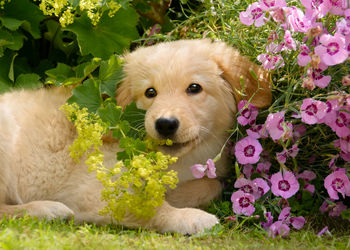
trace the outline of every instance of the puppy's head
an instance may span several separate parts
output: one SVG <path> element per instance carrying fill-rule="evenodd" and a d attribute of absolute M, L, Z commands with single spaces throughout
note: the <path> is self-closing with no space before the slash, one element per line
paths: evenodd
<path fill-rule="evenodd" d="M 268 86 L 267 74 L 256 65 L 240 55 L 237 51 L 221 42 L 212 43 L 208 40 L 183 40 L 174 42 L 163 43 L 150 47 L 140 48 L 126 56 L 124 69 L 126 76 L 117 91 L 117 103 L 123 106 L 135 100 L 138 107 L 146 110 L 145 125 L 146 131 L 149 136 L 158 139 L 170 139 L 174 142 L 172 146 L 164 146 L 161 150 L 167 153 L 178 156 L 184 155 L 200 144 L 212 148 L 213 144 L 222 145 L 226 130 L 230 129 L 234 121 L 237 103 L 240 99 L 250 99 L 253 94 L 252 103 L 258 107 L 267 106 L 271 100 L 271 96 Z M 258 83 L 249 71 L 254 71 L 259 79 Z M 240 79 L 243 78 L 244 87 Z M 244 90 L 245 94 L 241 95 Z"/>

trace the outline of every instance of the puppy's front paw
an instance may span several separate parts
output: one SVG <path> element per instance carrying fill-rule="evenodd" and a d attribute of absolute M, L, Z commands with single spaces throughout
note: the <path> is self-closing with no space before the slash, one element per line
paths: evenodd
<path fill-rule="evenodd" d="M 43 219 L 45 218 L 49 220 L 52 220 L 58 218 L 64 219 L 71 218 L 74 214 L 74 212 L 69 208 L 67 206 L 60 202 L 52 201 L 34 201 L 27 204 L 27 214 L 31 216 L 38 217 L 39 219 Z"/>
<path fill-rule="evenodd" d="M 183 234 L 193 234 L 197 233 L 202 232 L 206 229 L 210 229 L 217 224 L 219 224 L 219 221 L 216 216 L 208 213 L 199 209 L 189 208 L 183 208 L 178 210 L 172 214 L 173 217 L 168 219 L 168 223 L 160 230 L 163 232 L 177 232 Z"/>

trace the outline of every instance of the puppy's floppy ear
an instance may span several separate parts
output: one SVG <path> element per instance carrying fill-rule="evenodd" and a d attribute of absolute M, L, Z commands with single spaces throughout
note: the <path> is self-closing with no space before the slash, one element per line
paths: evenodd
<path fill-rule="evenodd" d="M 123 108 L 127 105 L 131 103 L 133 100 L 131 90 L 130 80 L 126 77 L 125 77 L 123 81 L 117 86 L 116 95 L 116 97 L 117 105 L 122 107 Z"/>
<path fill-rule="evenodd" d="M 261 108 L 270 105 L 272 97 L 269 78 L 269 73 L 261 67 L 252 62 L 248 58 L 241 56 L 238 51 L 222 42 L 214 42 L 212 44 L 214 48 L 212 57 L 222 71 L 222 77 L 232 86 L 234 95 L 237 103 L 241 100 L 249 100 L 253 96 L 251 102 L 255 107 Z M 252 71 L 256 75 L 257 81 L 251 72 Z"/>

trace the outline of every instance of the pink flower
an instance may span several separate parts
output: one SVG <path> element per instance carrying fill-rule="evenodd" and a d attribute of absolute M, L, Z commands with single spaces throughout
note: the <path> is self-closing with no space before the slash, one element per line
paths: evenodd
<path fill-rule="evenodd" d="M 328 212 L 328 215 L 331 216 L 340 216 L 341 212 L 342 212 L 347 209 L 347 207 L 342 201 L 336 202 L 334 204 L 334 200 L 332 199 L 330 200 L 325 200 L 322 205 L 321 204 L 320 211 L 323 213 Z"/>
<path fill-rule="evenodd" d="M 304 180 L 306 182 L 308 182 L 316 178 L 316 174 L 312 171 L 308 170 L 304 170 L 301 174 L 297 175 L 298 180 L 300 178 Z"/>
<path fill-rule="evenodd" d="M 269 237 L 276 238 L 274 237 L 279 236 L 284 237 L 288 235 L 290 230 L 289 226 L 284 223 L 281 221 L 275 221 L 269 228 Z"/>
<path fill-rule="evenodd" d="M 291 217 L 290 210 L 292 209 L 289 207 L 285 207 L 281 212 L 278 218 L 279 221 L 281 221 L 289 226 L 291 223 L 293 227 L 299 230 L 304 226 L 305 222 L 305 218 L 300 216 L 301 217 Z"/>
<path fill-rule="evenodd" d="M 308 71 L 309 78 L 312 79 L 313 83 L 317 86 L 321 88 L 323 88 L 327 87 L 331 80 L 331 76 L 327 75 L 327 76 L 321 74 L 322 72 L 328 68 L 328 66 L 321 62 L 318 66 L 317 68 L 309 68 Z"/>
<path fill-rule="evenodd" d="M 273 9 L 284 7 L 286 7 L 286 3 L 285 0 L 260 0 L 259 3 L 261 7 L 264 11 L 268 10 Z"/>
<path fill-rule="evenodd" d="M 271 190 L 274 195 L 283 197 L 283 198 L 287 199 L 294 195 L 299 189 L 299 184 L 293 173 L 289 172 L 290 171 L 285 171 L 282 176 L 282 172 L 279 172 L 271 176 L 271 184 L 272 182 Z"/>
<path fill-rule="evenodd" d="M 286 30 L 285 33 L 284 37 L 285 43 L 284 42 L 285 46 L 286 47 L 289 49 L 296 50 L 296 44 L 289 30 Z"/>
<path fill-rule="evenodd" d="M 268 174 L 270 168 L 272 164 L 270 163 L 272 162 L 266 161 L 258 163 L 257 168 L 257 172 L 261 174 Z"/>
<path fill-rule="evenodd" d="M 338 192 L 341 193 L 344 198 L 346 197 L 344 196 L 350 196 L 350 183 L 349 179 L 343 171 L 336 171 L 326 177 L 324 181 L 324 186 L 327 190 L 330 197 L 331 198 L 337 200 L 339 199 Z"/>
<path fill-rule="evenodd" d="M 293 127 L 293 132 L 294 140 L 296 140 L 303 136 L 306 132 L 306 128 L 303 124 L 299 124 Z"/>
<path fill-rule="evenodd" d="M 311 59 L 310 55 L 309 55 L 311 51 L 310 50 L 305 44 L 304 44 L 300 46 L 301 51 L 297 58 L 298 58 L 298 60 L 297 62 L 299 66 L 303 66 L 302 67 L 307 65 L 311 60 Z"/>
<path fill-rule="evenodd" d="M 327 107 L 326 104 L 320 101 L 313 100 L 312 98 L 308 98 L 303 100 L 303 102 L 301 106 L 301 113 L 302 121 L 307 124 L 312 124 L 319 123 L 324 116 L 325 116 Z"/>
<path fill-rule="evenodd" d="M 196 164 L 190 167 L 192 174 L 195 178 L 203 178 L 206 174 L 208 177 L 209 178 L 216 178 L 216 171 L 215 164 L 212 159 L 208 159 L 206 165 Z"/>
<path fill-rule="evenodd" d="M 288 8 L 287 19 L 287 24 L 289 28 L 292 32 L 297 32 L 306 33 L 311 26 L 311 23 L 310 19 L 306 18 L 303 11 L 300 9 L 294 6 Z"/>
<path fill-rule="evenodd" d="M 247 216 L 249 216 L 253 214 L 255 210 L 254 205 L 255 200 L 253 195 L 246 193 L 242 192 L 244 191 L 239 190 L 239 191 L 234 192 L 231 197 L 231 200 L 233 204 L 233 207 L 234 213 L 239 214 L 243 214 Z"/>
<path fill-rule="evenodd" d="M 262 63 L 262 65 L 265 69 L 269 69 L 273 70 L 284 66 L 284 61 L 281 55 L 276 55 L 266 54 L 264 53 L 257 56 L 257 60 Z"/>
<path fill-rule="evenodd" d="M 350 153 L 350 136 L 345 137 L 347 138 L 340 138 L 339 144 L 340 146 L 341 151 L 345 153 Z"/>
<path fill-rule="evenodd" d="M 350 135 L 350 114 L 347 112 L 341 110 L 341 109 L 336 112 L 336 118 L 334 122 L 329 124 L 329 125 L 335 133 L 336 131 L 337 136 L 342 137 L 346 137 Z M 345 110 L 350 111 L 350 107 Z"/>
<path fill-rule="evenodd" d="M 283 134 L 284 134 L 289 131 L 290 133 L 292 130 L 292 124 L 284 122 L 284 116 L 285 112 L 283 111 L 280 112 L 269 114 L 265 122 L 265 125 L 270 135 L 273 140 L 277 140 L 281 138 Z"/>
<path fill-rule="evenodd" d="M 328 9 L 331 14 L 336 15 L 343 15 L 344 13 L 343 6 L 343 0 L 325 0 L 325 4 L 327 9 Z M 344 0 L 344 4 L 345 5 L 345 2 Z M 344 8 L 346 7 L 344 6 Z"/>
<path fill-rule="evenodd" d="M 258 109 L 253 105 L 249 103 L 248 105 L 248 101 L 244 100 L 241 100 L 238 105 L 238 109 L 240 113 L 240 116 L 238 117 L 237 118 L 238 123 L 244 126 L 248 124 L 252 125 L 255 124 L 255 121 L 258 114 Z"/>
<path fill-rule="evenodd" d="M 345 47 L 345 39 L 342 35 L 336 34 L 334 36 L 327 34 L 323 34 L 320 39 L 320 41 L 321 45 L 317 46 L 314 50 L 316 54 L 320 56 L 322 62 L 329 66 L 330 66 L 342 63 L 347 59 L 348 55 L 347 51 Z"/>
<path fill-rule="evenodd" d="M 267 183 L 264 179 L 260 178 L 257 178 L 252 181 L 255 186 L 257 187 L 257 191 L 258 195 L 259 196 L 255 197 L 257 199 L 261 197 L 267 193 L 270 189 L 269 185 Z"/>
<path fill-rule="evenodd" d="M 287 150 L 283 150 L 282 152 L 277 152 L 276 154 L 278 162 L 285 164 L 287 158 L 290 157 L 295 158 L 299 151 L 299 147 L 298 149 L 297 144 L 294 144 L 291 148 Z"/>
<path fill-rule="evenodd" d="M 327 100 L 326 104 L 327 108 L 326 110 L 326 114 L 323 119 L 320 120 L 320 123 L 324 123 L 328 125 L 328 126 L 332 126 L 335 121 L 337 118 L 337 112 L 339 109 L 339 107 L 338 100 L 334 99 L 330 99 L 332 100 Z"/>
<path fill-rule="evenodd" d="M 246 130 L 246 131 L 248 135 L 249 136 L 256 139 L 263 138 L 267 138 L 268 136 L 267 130 L 264 126 L 263 124 L 257 124 L 259 125 L 254 125 L 250 128 Z"/>
<path fill-rule="evenodd" d="M 235 155 L 237 159 L 237 161 L 241 164 L 253 164 L 258 162 L 260 157 L 260 153 L 262 152 L 262 147 L 258 140 L 255 139 L 248 136 L 242 139 L 236 143 L 235 148 Z"/>
<path fill-rule="evenodd" d="M 241 22 L 246 25 L 251 25 L 254 23 L 256 27 L 259 27 L 265 24 L 264 14 L 265 16 L 265 14 L 262 9 L 258 2 L 254 2 L 253 4 L 249 5 L 246 11 L 242 12 L 240 12 L 240 16 L 239 17 Z"/>
<path fill-rule="evenodd" d="M 317 18 L 321 18 L 327 14 L 328 10 L 323 0 L 301 0 L 301 2 L 305 7 L 306 9 L 306 13 L 310 13 L 310 11 L 315 11 L 316 13 L 310 16 L 317 16 Z"/>
<path fill-rule="evenodd" d="M 249 179 L 252 173 L 254 173 L 255 170 L 254 169 L 252 165 L 250 164 L 246 164 L 248 165 L 244 165 L 243 170 L 243 172 L 246 177 L 247 178 Z"/>
<path fill-rule="evenodd" d="M 319 231 L 317 235 L 320 236 L 324 235 L 323 234 L 327 232 L 327 234 L 331 235 L 330 234 L 330 233 L 328 229 L 328 226 L 325 226 L 320 232 Z"/>
<path fill-rule="evenodd" d="M 269 230 L 268 229 L 273 223 L 273 217 L 271 213 L 272 212 L 265 212 L 264 215 L 266 219 L 266 222 L 261 222 L 261 224 L 265 230 Z"/>

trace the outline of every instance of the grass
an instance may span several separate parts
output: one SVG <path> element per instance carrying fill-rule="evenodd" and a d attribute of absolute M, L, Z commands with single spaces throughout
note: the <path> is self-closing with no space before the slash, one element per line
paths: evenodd
<path fill-rule="evenodd" d="M 333 232 L 333 236 L 325 235 L 321 236 L 317 236 L 317 232 L 310 228 L 291 232 L 288 237 L 284 239 L 278 238 L 272 239 L 267 237 L 267 234 L 257 228 L 252 226 L 235 228 L 234 226 L 230 229 L 228 224 L 220 225 L 209 231 L 199 235 L 187 236 L 176 234 L 159 234 L 153 231 L 141 230 L 130 230 L 112 225 L 99 227 L 91 224 L 87 224 L 79 226 L 72 223 L 72 221 L 40 221 L 28 217 L 19 219 L 5 219 L 0 222 L 0 249 L 109 249 L 350 249 L 350 231 L 343 232 L 340 234 Z"/>

